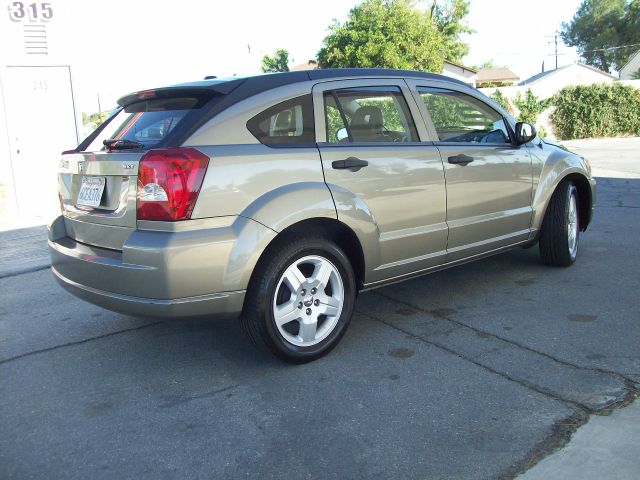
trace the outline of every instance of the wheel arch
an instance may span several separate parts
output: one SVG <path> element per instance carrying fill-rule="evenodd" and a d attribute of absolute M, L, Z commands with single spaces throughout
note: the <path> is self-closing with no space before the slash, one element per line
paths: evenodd
<path fill-rule="evenodd" d="M 578 194 L 578 206 L 580 226 L 580 231 L 585 231 L 591 222 L 593 201 L 594 201 L 592 188 L 589 180 L 581 171 L 574 169 L 565 171 L 562 175 L 557 176 L 551 187 L 545 188 L 544 201 L 533 201 L 541 205 L 535 210 L 532 228 L 536 233 L 536 238 L 540 233 L 543 221 L 550 203 L 551 198 L 555 192 L 563 182 L 572 181 L 576 187 Z"/>
<path fill-rule="evenodd" d="M 572 181 L 576 187 L 578 194 L 578 209 L 580 230 L 585 232 L 591 220 L 591 210 L 593 202 L 591 188 L 588 180 L 584 175 L 577 173 L 570 173 L 561 179 L 556 188 L 563 182 Z"/>
<path fill-rule="evenodd" d="M 289 226 L 277 234 L 270 242 L 263 251 L 251 274 L 251 280 L 261 265 L 281 243 L 293 237 L 320 236 L 332 241 L 342 249 L 349 260 L 353 269 L 356 280 L 357 290 L 361 289 L 365 279 L 365 257 L 363 249 L 357 235 L 349 226 L 335 219 L 324 217 L 316 217 L 299 221 Z"/>

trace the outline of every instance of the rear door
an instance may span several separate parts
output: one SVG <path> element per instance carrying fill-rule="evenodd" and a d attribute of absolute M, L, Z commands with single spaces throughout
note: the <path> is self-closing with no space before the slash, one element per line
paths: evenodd
<path fill-rule="evenodd" d="M 447 189 L 447 222 L 449 229 L 447 261 L 453 261 L 516 243 L 528 239 L 532 216 L 532 178 L 531 161 L 527 148 L 516 146 L 512 141 L 512 132 L 503 116 L 471 92 L 453 87 L 449 84 L 436 86 L 413 81 L 412 85 L 429 127 L 433 129 L 438 141 L 434 143 L 440 151 L 444 165 Z"/>
<path fill-rule="evenodd" d="M 375 80 L 363 80 L 325 82 L 317 84 L 313 90 L 317 138 L 326 181 L 334 196 L 340 217 L 346 209 L 362 208 L 364 214 L 373 217 L 376 224 L 380 251 L 380 260 L 366 269 L 371 272 L 365 282 L 373 282 L 437 265 L 444 260 L 447 238 L 445 189 L 443 167 L 439 153 L 434 145 L 419 142 L 426 139 L 426 132 L 415 103 L 403 79 Z"/>
<path fill-rule="evenodd" d="M 63 155 L 59 169 L 58 183 L 67 232 L 69 236 L 80 242 L 102 247 L 120 250 L 125 240 L 136 227 L 137 178 L 139 162 L 147 151 L 157 146 L 191 113 L 202 106 L 205 99 L 184 94 L 176 97 L 150 98 L 129 104 L 114 115 L 100 133 L 82 143 L 79 151 Z M 111 147 L 105 146 L 105 140 Z"/>

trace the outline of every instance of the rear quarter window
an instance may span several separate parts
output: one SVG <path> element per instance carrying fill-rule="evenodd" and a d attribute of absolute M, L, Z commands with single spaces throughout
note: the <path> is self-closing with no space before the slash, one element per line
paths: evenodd
<path fill-rule="evenodd" d="M 312 96 L 309 94 L 284 101 L 269 108 L 256 115 L 247 122 L 247 128 L 256 139 L 266 145 L 274 147 L 312 146 L 315 141 L 315 134 Z"/>

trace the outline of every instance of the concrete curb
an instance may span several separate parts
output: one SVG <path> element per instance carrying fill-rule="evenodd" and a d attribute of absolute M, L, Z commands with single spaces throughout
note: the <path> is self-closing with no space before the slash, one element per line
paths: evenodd
<path fill-rule="evenodd" d="M 517 478 L 521 480 L 558 480 L 572 478 L 586 480 L 608 479 L 613 480 L 636 480 L 640 471 L 640 447 L 637 441 L 640 436 L 640 403 L 636 402 L 620 410 L 615 410 L 608 416 L 592 416 L 587 423 L 578 429 L 570 441 L 564 448 L 544 459 L 530 470 Z"/>

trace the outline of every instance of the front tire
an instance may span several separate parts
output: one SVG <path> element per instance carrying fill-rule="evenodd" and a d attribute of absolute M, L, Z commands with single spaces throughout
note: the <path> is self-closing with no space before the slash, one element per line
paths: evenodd
<path fill-rule="evenodd" d="M 281 359 L 291 363 L 303 363 L 317 359 L 331 351 L 343 336 L 352 317 L 356 293 L 355 277 L 350 263 L 343 251 L 335 243 L 320 237 L 300 237 L 285 240 L 269 251 L 258 265 L 248 288 L 242 315 L 242 323 L 245 330 L 256 345 L 266 348 Z"/>
<path fill-rule="evenodd" d="M 578 204 L 578 192 L 576 186 L 570 181 L 565 181 L 558 186 L 551 199 L 543 221 L 539 243 L 540 254 L 544 263 L 555 266 L 571 266 L 575 261 L 577 256 L 580 230 Z"/>

